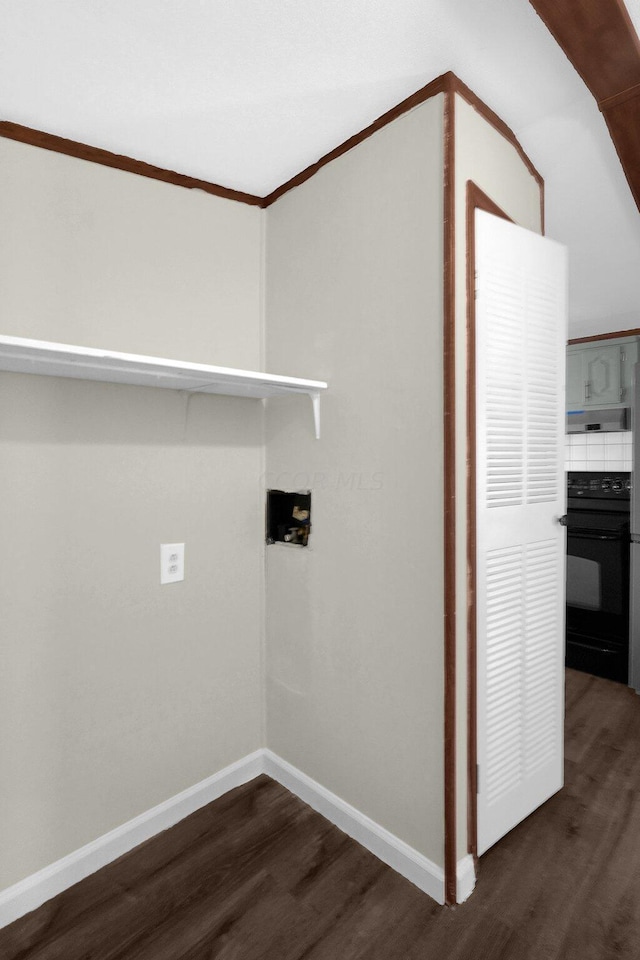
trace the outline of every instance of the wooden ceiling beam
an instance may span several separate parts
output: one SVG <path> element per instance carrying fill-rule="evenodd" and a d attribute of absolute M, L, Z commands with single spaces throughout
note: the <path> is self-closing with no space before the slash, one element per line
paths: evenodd
<path fill-rule="evenodd" d="M 541 18 L 593 95 L 604 117 L 636 203 L 640 210 L 640 42 L 623 0 L 530 0 L 531 4 Z"/>

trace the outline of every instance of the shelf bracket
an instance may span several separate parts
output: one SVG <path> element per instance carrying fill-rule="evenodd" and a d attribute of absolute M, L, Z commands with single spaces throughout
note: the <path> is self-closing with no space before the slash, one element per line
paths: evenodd
<path fill-rule="evenodd" d="M 312 403 L 315 428 L 315 433 L 316 439 L 320 439 L 320 391 L 311 391 L 308 393 Z"/>

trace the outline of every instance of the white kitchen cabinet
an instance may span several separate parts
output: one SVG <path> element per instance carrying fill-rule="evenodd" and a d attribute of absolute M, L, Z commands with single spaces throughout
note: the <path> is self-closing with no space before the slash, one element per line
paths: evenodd
<path fill-rule="evenodd" d="M 631 402 L 632 392 L 633 368 L 638 356 L 638 345 L 635 337 L 600 342 L 595 344 L 569 346 L 567 353 L 567 410 L 572 410 L 627 405 Z"/>

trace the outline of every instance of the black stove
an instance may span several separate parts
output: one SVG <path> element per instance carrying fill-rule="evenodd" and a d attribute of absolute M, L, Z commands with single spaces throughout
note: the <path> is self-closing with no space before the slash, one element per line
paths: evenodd
<path fill-rule="evenodd" d="M 629 649 L 629 575 L 631 475 L 627 472 L 604 473 L 569 472 L 567 492 L 567 597 L 566 620 L 566 665 L 627 684 Z"/>
<path fill-rule="evenodd" d="M 620 472 L 608 474 L 585 472 L 568 472 L 567 493 L 569 501 L 573 501 L 573 506 L 583 510 L 578 501 L 605 501 L 609 503 L 626 503 L 629 510 L 631 491 L 631 474 L 627 472 Z"/>

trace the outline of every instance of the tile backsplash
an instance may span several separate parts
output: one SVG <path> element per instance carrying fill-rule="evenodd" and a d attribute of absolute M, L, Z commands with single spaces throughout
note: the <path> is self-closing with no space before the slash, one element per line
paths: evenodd
<path fill-rule="evenodd" d="M 578 471 L 632 471 L 633 446 L 631 430 L 625 432 L 569 434 L 565 438 L 565 465 L 567 470 Z"/>

